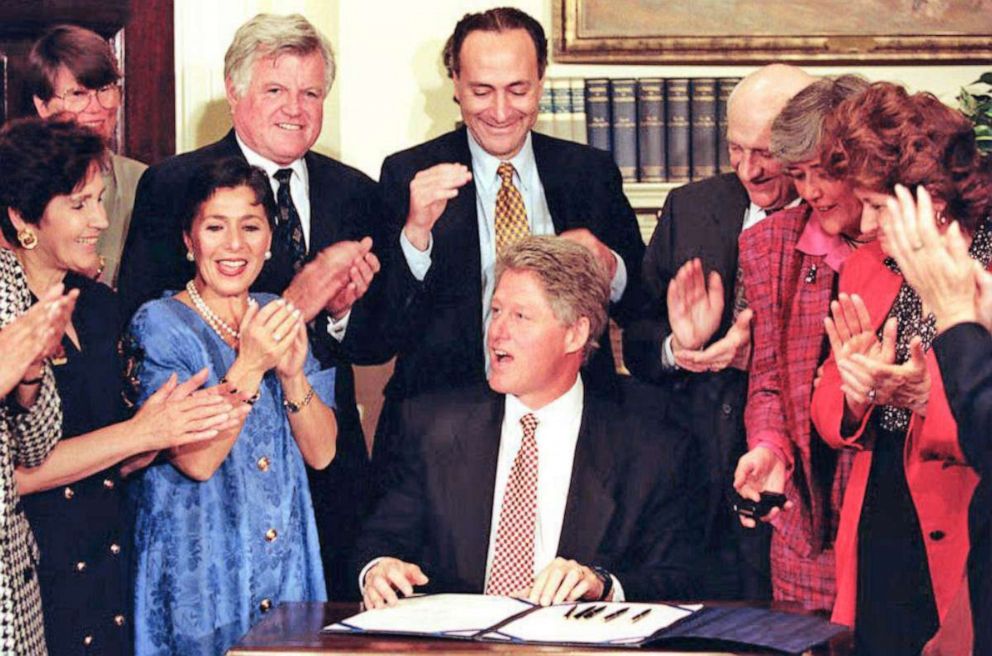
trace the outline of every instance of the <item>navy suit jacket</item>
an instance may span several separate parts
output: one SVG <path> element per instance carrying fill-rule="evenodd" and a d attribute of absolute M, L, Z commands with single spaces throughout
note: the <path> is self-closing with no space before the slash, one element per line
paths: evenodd
<path fill-rule="evenodd" d="M 379 281 L 374 281 L 369 293 L 354 306 L 344 341 L 340 344 L 326 333 L 327 315 L 321 312 L 313 324 L 310 342 L 313 353 L 324 368 L 336 367 L 335 411 L 339 426 L 336 458 L 324 472 L 308 471 L 331 596 L 338 597 L 354 588 L 342 581 L 344 558 L 367 506 L 368 457 L 355 400 L 354 380 L 351 363 L 378 363 L 389 357 L 376 333 L 374 306 Z M 158 297 L 164 290 L 181 290 L 194 275 L 196 267 L 185 259 L 180 215 L 190 178 L 197 168 L 210 161 L 230 157 L 244 157 L 232 129 L 222 140 L 191 152 L 175 156 L 149 168 L 139 181 L 131 226 L 123 255 L 118 289 L 128 315 L 146 301 Z M 311 151 L 306 154 L 311 212 L 308 261 L 326 247 L 342 240 L 356 240 L 372 234 L 372 220 L 380 213 L 375 182 L 359 171 Z M 251 291 L 281 294 L 293 277 L 292 266 L 276 257 L 266 263 Z"/>
<path fill-rule="evenodd" d="M 685 435 L 639 413 L 626 412 L 612 401 L 586 394 L 557 555 L 585 564 L 602 566 L 619 579 L 629 600 L 680 599 L 692 597 L 692 563 L 695 534 L 689 520 L 685 456 L 690 444 Z M 418 564 L 430 579 L 427 591 L 482 593 L 491 526 L 494 490 L 505 398 L 482 385 L 431 394 L 404 402 L 401 412 L 403 454 L 397 464 L 397 482 L 380 502 L 364 528 L 355 548 L 354 575 L 374 557 L 391 556 Z"/>

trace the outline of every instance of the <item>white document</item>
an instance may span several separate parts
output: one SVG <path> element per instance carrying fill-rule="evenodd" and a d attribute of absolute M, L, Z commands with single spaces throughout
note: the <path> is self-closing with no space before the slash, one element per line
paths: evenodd
<path fill-rule="evenodd" d="M 702 605 L 689 605 L 681 606 L 657 604 L 583 602 L 578 604 L 564 604 L 538 609 L 508 623 L 496 630 L 484 634 L 484 639 L 536 643 L 567 644 L 639 644 L 646 638 L 699 610 Z M 581 617 L 581 610 L 606 606 L 591 618 Z"/>
<path fill-rule="evenodd" d="M 439 594 L 413 597 L 402 599 L 394 606 L 366 611 L 324 628 L 329 632 L 361 632 L 421 635 L 442 635 L 456 637 L 469 637 L 500 623 L 521 612 L 534 607 L 528 602 L 508 597 L 467 594 Z"/>

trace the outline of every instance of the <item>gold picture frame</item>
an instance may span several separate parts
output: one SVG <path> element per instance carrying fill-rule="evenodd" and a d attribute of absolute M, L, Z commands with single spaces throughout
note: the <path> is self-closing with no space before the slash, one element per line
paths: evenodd
<path fill-rule="evenodd" d="M 992 57 L 992 0 L 691 0 L 685 3 L 668 0 L 554 0 L 553 51 L 555 61 L 567 63 L 610 63 L 755 64 L 783 61 L 812 64 L 864 62 L 883 63 L 937 62 L 946 63 L 987 63 Z"/>

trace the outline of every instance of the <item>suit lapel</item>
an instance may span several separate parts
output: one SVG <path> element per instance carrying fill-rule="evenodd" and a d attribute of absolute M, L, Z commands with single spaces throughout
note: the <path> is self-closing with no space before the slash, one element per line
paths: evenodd
<path fill-rule="evenodd" d="M 562 233 L 569 228 L 565 220 L 571 213 L 567 211 L 567 191 L 564 186 L 562 177 L 556 174 L 560 169 L 555 150 L 549 140 L 543 135 L 531 132 L 533 150 L 539 176 L 556 234 Z"/>
<path fill-rule="evenodd" d="M 457 556 L 457 572 L 479 590 L 483 587 L 491 524 L 495 481 L 504 407 L 504 396 L 490 393 L 484 401 L 477 404 L 458 426 L 459 433 L 455 437 L 457 458 L 451 463 L 447 502 L 453 510 L 450 514 L 452 544 L 458 545 Z"/>
<path fill-rule="evenodd" d="M 557 555 L 586 563 L 592 562 L 603 540 L 608 526 L 614 514 L 615 502 L 610 492 L 616 463 L 611 441 L 610 427 L 600 405 L 587 394 L 580 428 Z"/>
<path fill-rule="evenodd" d="M 310 203 L 310 241 L 308 245 L 307 261 L 311 260 L 319 251 L 335 242 L 336 208 L 332 201 L 333 186 L 331 181 L 327 179 L 324 168 L 320 166 L 313 154 L 309 150 L 303 159 L 307 168 L 308 184 L 308 192 Z"/>

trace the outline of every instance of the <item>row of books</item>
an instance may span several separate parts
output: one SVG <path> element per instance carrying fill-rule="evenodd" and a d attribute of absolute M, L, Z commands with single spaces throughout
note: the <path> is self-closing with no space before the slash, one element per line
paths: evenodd
<path fill-rule="evenodd" d="M 545 81 L 536 128 L 540 132 L 590 145 L 612 153 L 625 182 L 684 182 L 700 179 L 731 170 L 726 141 L 726 100 L 740 78 L 618 78 L 550 78 Z"/>

